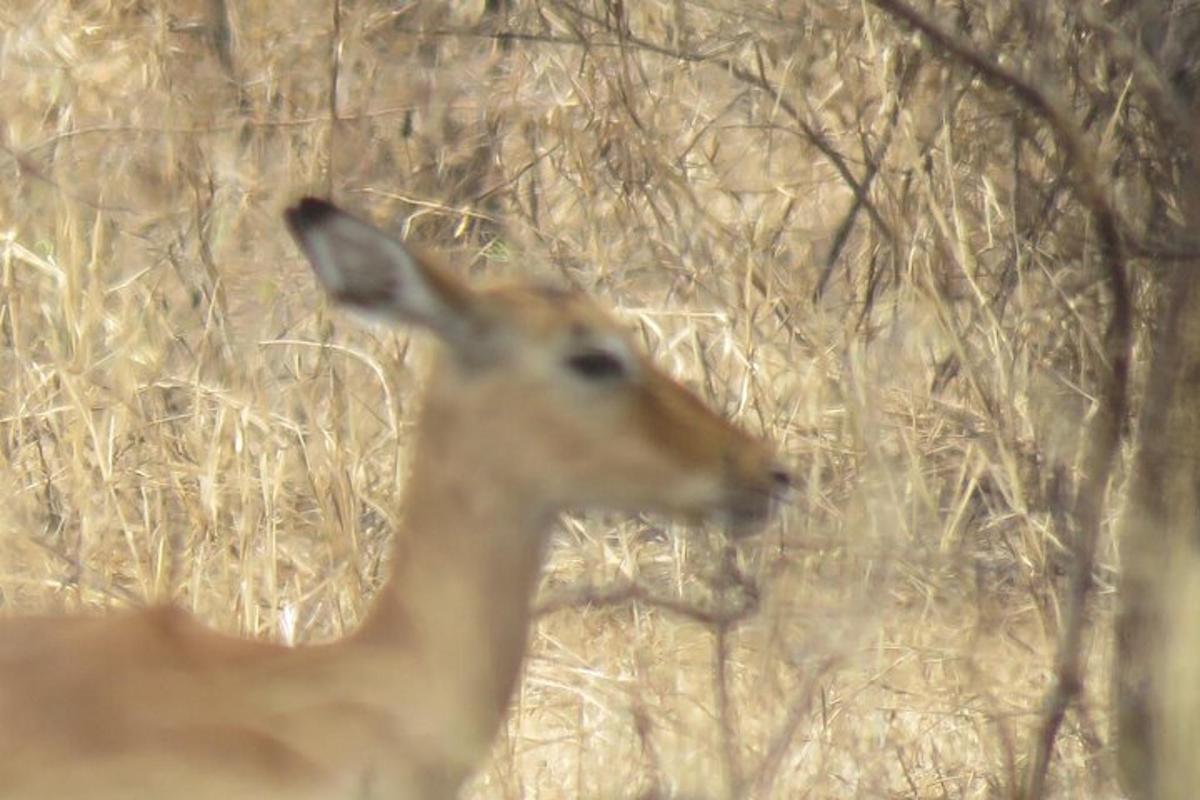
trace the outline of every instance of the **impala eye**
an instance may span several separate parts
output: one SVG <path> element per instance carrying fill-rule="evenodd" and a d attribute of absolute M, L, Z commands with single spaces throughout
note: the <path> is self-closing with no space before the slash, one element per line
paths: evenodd
<path fill-rule="evenodd" d="M 603 381 L 620 379 L 624 377 L 627 371 L 624 362 L 613 354 L 602 350 L 589 350 L 572 355 L 565 360 L 569 368 L 578 375 L 592 381 Z"/>

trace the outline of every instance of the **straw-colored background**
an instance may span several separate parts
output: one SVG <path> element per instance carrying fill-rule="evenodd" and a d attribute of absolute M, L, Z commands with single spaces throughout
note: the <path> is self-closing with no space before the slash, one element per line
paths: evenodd
<path fill-rule="evenodd" d="M 428 342 L 405 331 L 364 330 L 327 306 L 280 222 L 282 208 L 302 194 L 327 195 L 384 225 L 445 248 L 471 276 L 530 275 L 579 286 L 620 311 L 657 359 L 742 423 L 775 439 L 801 485 L 779 521 L 736 551 L 759 593 L 759 609 L 726 630 L 646 602 L 585 607 L 571 599 L 636 580 L 650 594 L 722 613 L 747 603 L 746 588 L 721 586 L 722 535 L 653 519 L 567 519 L 553 546 L 526 670 L 507 728 L 467 797 L 996 797 L 1016 782 L 1051 674 L 1063 560 L 1055 524 L 1093 384 L 1093 339 L 1103 320 L 1080 212 L 1054 188 L 1049 155 L 1027 149 L 1014 170 L 1012 105 L 941 66 L 890 21 L 856 3 L 629 2 L 622 22 L 609 3 L 522 3 L 492 18 L 482 4 L 342 2 L 336 44 L 332 3 L 22 1 L 0 10 L 0 614 L 98 611 L 170 599 L 222 630 L 298 643 L 335 637 L 355 625 L 385 572 Z M 1068 715 L 1050 775 L 1055 797 L 1113 797 L 1107 689 L 1113 546 L 1102 541 L 1082 712 Z M 864 182 L 866 151 L 876 161 L 868 209 L 856 210 L 843 170 Z M 501 27 L 527 33 L 504 46 L 489 33 Z"/>

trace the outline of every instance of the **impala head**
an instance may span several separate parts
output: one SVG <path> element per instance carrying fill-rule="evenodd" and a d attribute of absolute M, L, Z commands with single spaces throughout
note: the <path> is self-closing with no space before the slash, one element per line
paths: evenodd
<path fill-rule="evenodd" d="M 424 327 L 438 336 L 448 349 L 428 388 L 424 426 L 434 431 L 425 447 L 447 447 L 446 458 L 469 458 L 472 469 L 490 470 L 503 478 L 504 486 L 551 511 L 576 508 L 666 511 L 692 517 L 717 516 L 740 527 L 766 518 L 772 498 L 788 486 L 788 474 L 777 467 L 770 447 L 712 412 L 702 401 L 655 366 L 634 345 L 622 327 L 583 295 L 532 284 L 479 290 L 468 287 L 431 256 L 322 201 L 307 198 L 286 213 L 288 225 L 327 291 L 339 302 L 372 317 Z"/>

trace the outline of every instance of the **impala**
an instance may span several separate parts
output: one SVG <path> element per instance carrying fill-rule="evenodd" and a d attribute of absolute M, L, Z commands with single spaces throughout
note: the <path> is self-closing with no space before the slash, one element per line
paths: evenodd
<path fill-rule="evenodd" d="M 426 328 L 445 346 L 428 382 L 402 514 L 403 530 L 390 573 L 358 630 L 338 642 L 295 647 L 222 635 L 167 605 L 100 617 L 17 618 L 0 621 L 0 798 L 74 799 L 189 798 L 450 798 L 486 755 L 518 678 L 530 625 L 530 606 L 552 522 L 565 509 L 655 510 L 694 519 L 711 515 L 738 527 L 760 522 L 787 481 L 767 445 L 724 420 L 641 355 L 617 324 L 584 296 L 534 284 L 472 289 L 433 255 L 409 246 L 323 201 L 308 198 L 286 212 L 287 225 L 333 299 L 370 316 Z"/>

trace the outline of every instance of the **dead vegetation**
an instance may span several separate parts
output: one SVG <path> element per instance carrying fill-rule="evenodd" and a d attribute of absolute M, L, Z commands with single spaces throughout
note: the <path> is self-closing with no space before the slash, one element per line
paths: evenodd
<path fill-rule="evenodd" d="M 553 551 L 529 659 L 507 730 L 469 797 L 872 797 L 1118 796 L 1109 687 L 1118 560 L 1112 529 L 1128 467 L 1163 263 L 1187 263 L 1196 249 L 1164 104 L 1196 79 L 1181 30 L 1187 4 L 727 2 L 232 3 L 48 2 L 9 4 L 0 21 L 0 610 L 77 612 L 171 599 L 221 629 L 297 643 L 334 637 L 356 624 L 386 565 L 424 350 L 403 336 L 334 324 L 279 221 L 283 205 L 303 193 L 327 194 L 418 240 L 437 242 L 476 274 L 531 273 L 581 287 L 620 307 L 659 359 L 741 420 L 775 438 L 803 480 L 792 508 L 764 536 L 727 546 L 717 531 L 701 546 L 652 520 L 569 519 Z"/>

